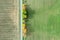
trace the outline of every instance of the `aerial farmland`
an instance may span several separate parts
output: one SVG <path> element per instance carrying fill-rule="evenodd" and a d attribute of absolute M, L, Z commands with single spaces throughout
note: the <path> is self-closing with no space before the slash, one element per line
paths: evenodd
<path fill-rule="evenodd" d="M 26 0 L 26 5 L 29 5 L 27 6 L 28 8 L 28 17 L 27 26 L 28 32 L 25 40 L 60 40 L 60 0 Z"/>

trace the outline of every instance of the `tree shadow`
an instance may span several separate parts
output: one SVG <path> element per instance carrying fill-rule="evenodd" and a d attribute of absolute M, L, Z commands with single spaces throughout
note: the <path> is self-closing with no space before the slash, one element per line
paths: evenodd
<path fill-rule="evenodd" d="M 32 34 L 34 32 L 34 28 L 32 26 L 30 22 L 31 22 L 31 20 L 34 16 L 35 11 L 30 8 L 28 4 L 26 9 L 27 13 L 27 17 L 26 21 L 27 29 L 27 36 Z"/>
<path fill-rule="evenodd" d="M 34 31 L 34 29 L 35 28 L 31 27 L 31 24 L 27 24 L 27 36 L 32 35 Z"/>
<path fill-rule="evenodd" d="M 26 10 L 27 11 L 27 15 L 28 19 L 34 18 L 33 17 L 35 12 L 32 8 L 31 10 L 31 6 L 30 8 L 28 4 Z"/>

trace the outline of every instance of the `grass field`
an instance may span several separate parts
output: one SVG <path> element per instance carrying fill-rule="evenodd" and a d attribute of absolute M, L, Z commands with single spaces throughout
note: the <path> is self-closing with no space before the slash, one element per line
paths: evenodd
<path fill-rule="evenodd" d="M 29 30 L 30 34 L 26 37 L 26 40 L 60 40 L 60 0 L 27 0 L 27 4 L 29 5 L 29 11 L 28 9 L 29 13 L 29 18 L 28 23 L 28 27 L 30 31 Z"/>

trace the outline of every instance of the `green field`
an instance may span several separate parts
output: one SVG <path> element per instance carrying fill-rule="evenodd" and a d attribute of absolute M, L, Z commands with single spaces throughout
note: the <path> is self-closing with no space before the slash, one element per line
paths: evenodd
<path fill-rule="evenodd" d="M 27 4 L 29 7 L 27 8 L 29 8 L 28 12 L 29 10 L 28 14 L 29 13 L 28 26 L 28 27 L 30 31 L 29 30 L 30 34 L 28 34 L 28 37 L 27 35 L 26 40 L 60 40 L 60 0 L 27 0 Z"/>

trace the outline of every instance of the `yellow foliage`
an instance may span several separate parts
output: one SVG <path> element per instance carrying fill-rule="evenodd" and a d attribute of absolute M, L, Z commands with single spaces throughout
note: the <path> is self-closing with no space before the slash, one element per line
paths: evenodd
<path fill-rule="evenodd" d="M 23 10 L 26 10 L 26 4 L 23 4 L 22 6 Z"/>

